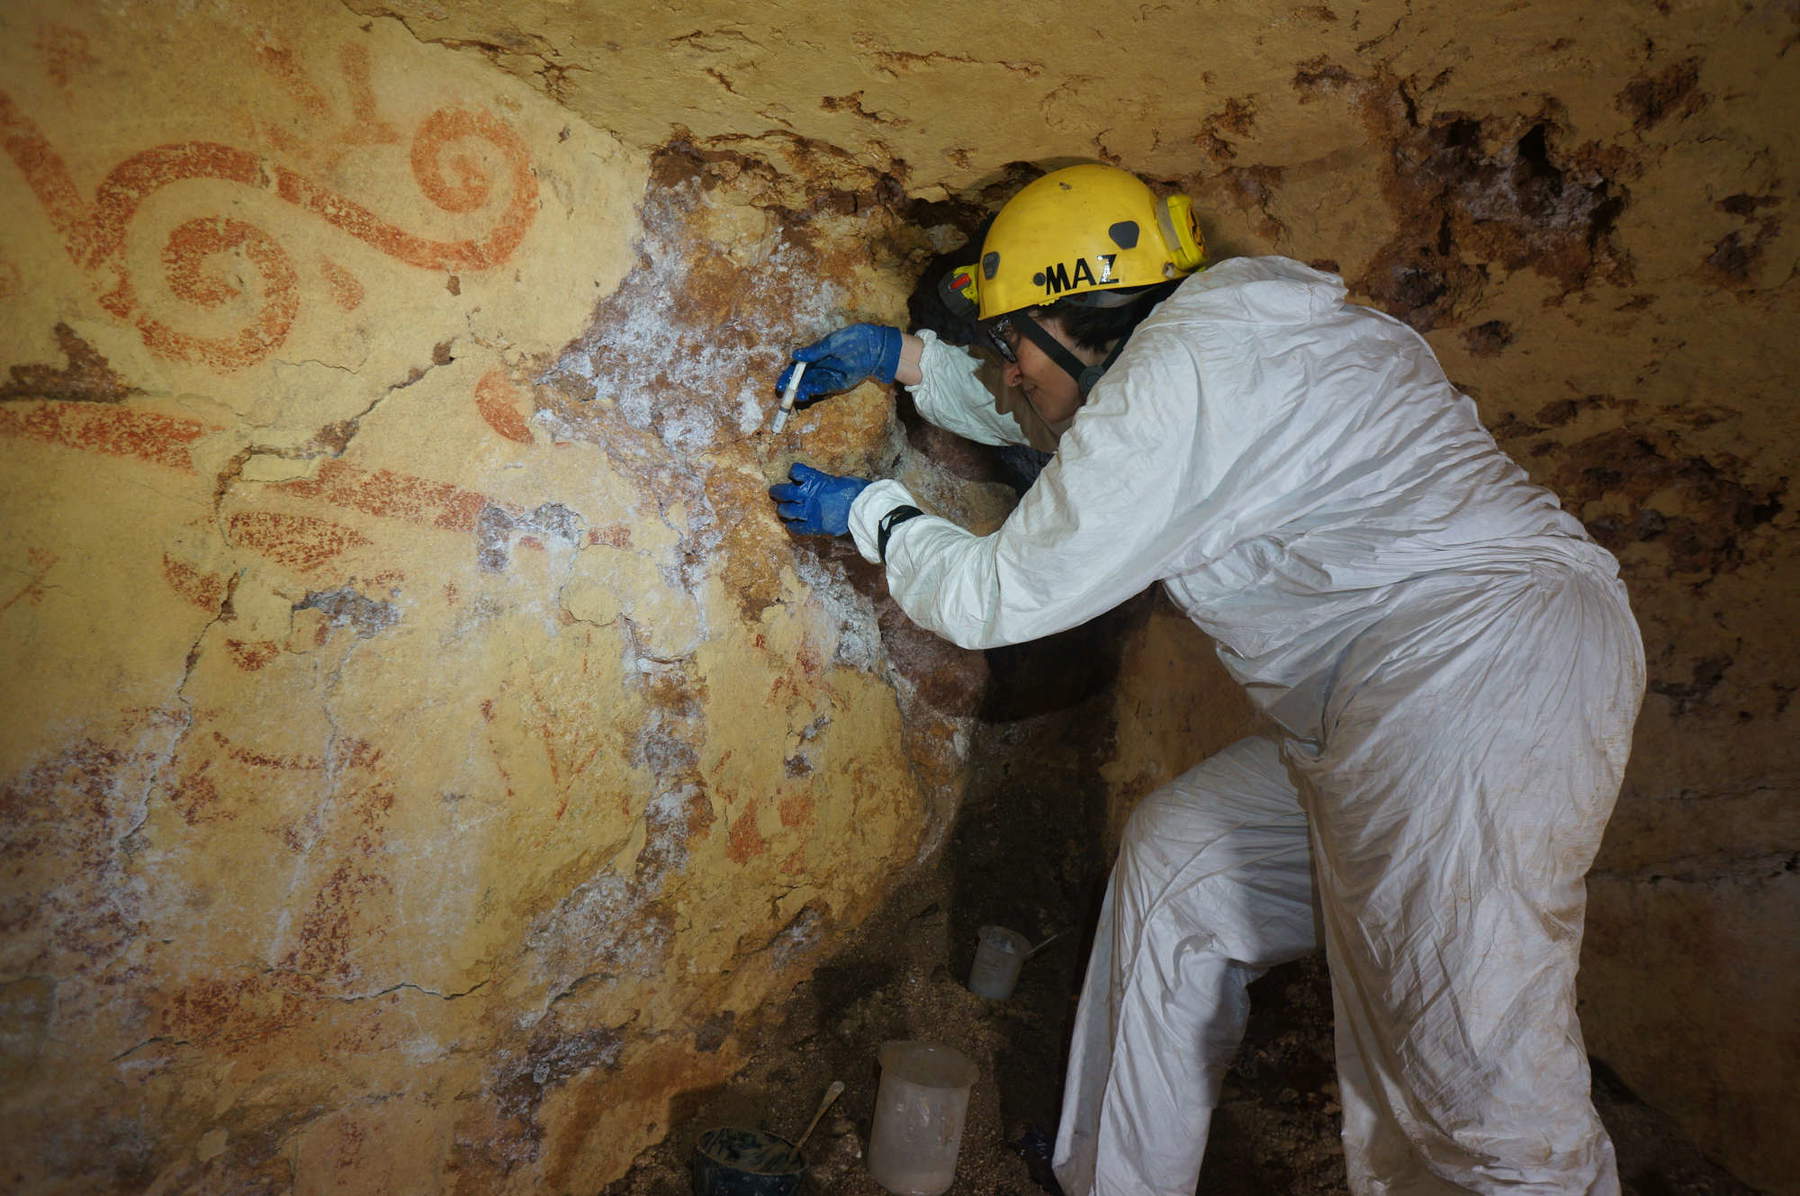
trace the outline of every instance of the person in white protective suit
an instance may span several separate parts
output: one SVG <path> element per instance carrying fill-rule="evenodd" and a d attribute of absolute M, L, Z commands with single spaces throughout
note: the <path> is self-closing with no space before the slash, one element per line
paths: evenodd
<path fill-rule="evenodd" d="M 951 273 L 946 293 L 969 299 L 1035 416 L 1058 437 L 1055 455 L 1000 529 L 983 537 L 925 513 L 899 482 L 834 477 L 801 465 L 772 495 L 796 532 L 850 534 L 911 619 L 968 649 L 1027 641 L 1078 625 L 1160 580 L 1267 716 L 1269 729 L 1227 748 L 1144 800 L 1132 816 L 1110 881 L 1078 1011 L 1053 1166 L 1068 1196 L 1188 1196 L 1195 1191 L 1212 1111 L 1247 1018 L 1246 986 L 1267 968 L 1324 945 L 1331 973 L 1348 1176 L 1355 1193 L 1617 1193 L 1613 1148 L 1595 1113 L 1574 995 L 1588 870 L 1617 792 L 1643 687 L 1642 645 L 1612 558 L 1499 448 L 1418 334 L 1399 321 L 1348 302 L 1340 279 L 1281 257 L 1230 259 L 1205 269 L 1189 206 L 1112 167 L 1056 170 L 1023 188 L 994 218 L 977 265 Z M 1025 442 L 1026 422 L 1001 412 L 976 379 L 977 359 L 933 336 L 859 324 L 802 350 L 804 399 L 875 377 L 907 383 L 923 417 L 984 444 Z"/>

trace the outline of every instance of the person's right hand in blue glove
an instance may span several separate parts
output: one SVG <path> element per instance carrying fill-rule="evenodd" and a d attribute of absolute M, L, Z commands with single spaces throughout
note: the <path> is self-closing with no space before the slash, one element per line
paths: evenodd
<path fill-rule="evenodd" d="M 791 484 L 778 484 L 769 488 L 768 494 L 776 502 L 778 515 L 794 533 L 805 535 L 847 535 L 850 507 L 870 481 L 861 477 L 832 475 L 797 462 L 790 469 Z"/>
<path fill-rule="evenodd" d="M 827 395 L 846 390 L 871 377 L 884 384 L 893 383 L 899 364 L 903 340 L 901 329 L 873 324 L 854 324 L 838 330 L 792 354 L 793 361 L 808 363 L 796 395 L 796 406 L 805 406 Z M 791 363 L 782 373 L 776 387 L 778 393 L 784 392 L 794 367 Z"/>

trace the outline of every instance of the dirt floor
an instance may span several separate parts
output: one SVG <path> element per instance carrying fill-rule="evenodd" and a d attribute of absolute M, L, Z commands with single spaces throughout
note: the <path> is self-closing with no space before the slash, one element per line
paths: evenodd
<path fill-rule="evenodd" d="M 808 1174 L 803 1193 L 883 1196 L 862 1161 L 880 1074 L 874 1052 L 888 1038 L 920 1037 L 955 1045 L 978 1063 L 982 1077 L 973 1090 L 953 1192 L 985 1196 L 1035 1196 L 1051 1189 L 1041 1162 L 1035 1170 L 1023 1149 L 1029 1130 L 1053 1138 L 1066 1036 L 1078 978 L 1078 946 L 1061 939 L 1028 964 L 1012 1000 L 988 1003 L 958 982 L 973 951 L 949 942 L 948 883 L 920 885 L 870 926 L 867 939 L 796 992 L 777 1043 L 726 1087 L 692 1097 L 678 1133 L 641 1157 L 631 1174 L 606 1189 L 606 1196 L 684 1196 L 692 1190 L 689 1167 L 694 1136 L 709 1125 L 749 1125 L 797 1137 L 832 1079 L 842 1079 L 847 1089 L 807 1143 Z M 1330 999 L 1323 959 L 1316 957 L 1273 970 L 1253 987 L 1257 1005 L 1240 1059 L 1229 1074 L 1198 1191 L 1209 1196 L 1322 1196 L 1346 1192 L 1331 1055 Z M 1627 1196 L 1732 1196 L 1755 1193 L 1700 1156 L 1666 1118 L 1640 1103 L 1602 1071 L 1595 1095 L 1617 1146 Z"/>
<path fill-rule="evenodd" d="M 1056 1129 L 1068 1035 L 1107 864 L 1101 857 L 1102 800 L 1093 779 L 1110 746 L 1107 696 L 1116 665 L 1119 622 L 1142 614 L 1131 604 L 1113 615 L 1054 639 L 989 653 L 990 688 L 975 741 L 971 785 L 948 846 L 863 927 L 853 947 L 820 968 L 758 1026 L 744 1028 L 759 1044 L 754 1061 L 724 1087 L 688 1094 L 674 1110 L 676 1130 L 602 1196 L 681 1196 L 692 1191 L 693 1141 L 707 1127 L 739 1124 L 797 1137 L 833 1079 L 847 1088 L 804 1147 L 809 1171 L 802 1192 L 835 1196 L 882 1196 L 863 1163 L 879 1077 L 877 1051 L 884 1040 L 920 1038 L 955 1046 L 978 1064 L 980 1077 L 972 1092 L 953 1192 L 975 1196 L 1032 1196 L 1053 1189 L 1044 1155 Z M 1315 956 L 1271 971 L 1253 986 L 1253 1012 L 1245 1043 L 1228 1077 L 1198 1190 L 1211 1196 L 1322 1196 L 1347 1192 L 1331 1044 L 1331 1003 L 1324 960 Z M 1616 1144 L 1627 1196 L 1728 1196 L 1755 1192 L 1705 1160 L 1666 1118 L 1638 1101 L 1600 1065 L 1595 1097 Z M 1005 924 L 1038 942 L 1060 935 L 1027 963 L 1011 999 L 987 1002 L 964 988 L 980 925 Z"/>

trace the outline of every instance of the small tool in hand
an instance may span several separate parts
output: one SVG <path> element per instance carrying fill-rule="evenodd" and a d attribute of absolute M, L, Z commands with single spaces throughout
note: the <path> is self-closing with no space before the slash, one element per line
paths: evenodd
<path fill-rule="evenodd" d="M 783 393 L 780 406 L 771 430 L 775 434 L 781 434 L 796 399 L 800 382 L 807 365 L 804 361 L 795 362 L 787 385 Z"/>

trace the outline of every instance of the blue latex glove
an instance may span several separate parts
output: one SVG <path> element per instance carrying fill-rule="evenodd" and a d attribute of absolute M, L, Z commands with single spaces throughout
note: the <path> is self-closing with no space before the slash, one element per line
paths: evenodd
<path fill-rule="evenodd" d="M 894 382 L 902 346 L 902 333 L 898 328 L 872 324 L 854 324 L 838 330 L 792 354 L 794 361 L 808 363 L 796 396 L 796 406 L 805 406 L 829 394 L 849 389 L 869 377 L 885 384 Z M 794 367 L 791 363 L 782 373 L 776 387 L 778 393 L 784 392 Z"/>
<path fill-rule="evenodd" d="M 770 497 L 777 503 L 777 513 L 795 533 L 806 535 L 843 535 L 848 533 L 848 518 L 853 501 L 871 481 L 859 477 L 831 475 L 796 462 L 789 471 L 793 484 L 778 484 L 769 488 Z"/>

